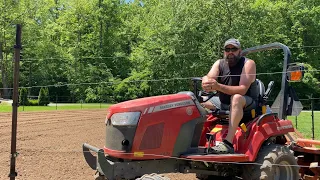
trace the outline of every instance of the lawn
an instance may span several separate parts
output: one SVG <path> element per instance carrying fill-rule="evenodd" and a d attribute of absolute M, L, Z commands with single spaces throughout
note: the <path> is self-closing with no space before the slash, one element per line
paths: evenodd
<path fill-rule="evenodd" d="M 311 139 L 312 137 L 312 121 L 311 112 L 312 111 L 308 112 L 304 111 L 306 112 L 301 112 L 301 113 L 297 118 L 297 125 L 296 122 L 295 117 L 289 116 L 288 119 L 292 120 L 293 123 L 295 128 L 304 135 L 305 138 Z M 314 114 L 314 136 L 316 140 L 320 140 L 320 111 L 315 111 Z"/>
<path fill-rule="evenodd" d="M 68 110 L 87 109 L 92 109 L 107 108 L 113 104 L 95 103 L 85 103 L 67 104 L 59 103 L 57 104 L 51 104 L 48 106 L 21 106 L 17 109 L 21 112 L 26 111 L 39 111 L 58 110 Z M 12 112 L 12 106 L 7 104 L 0 104 L 0 112 Z"/>

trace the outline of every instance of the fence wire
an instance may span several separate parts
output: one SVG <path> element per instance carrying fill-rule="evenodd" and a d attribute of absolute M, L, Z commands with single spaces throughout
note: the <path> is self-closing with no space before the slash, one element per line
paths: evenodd
<path fill-rule="evenodd" d="M 177 157 L 170 156 L 158 154 L 152 154 L 144 153 L 144 156 L 151 156 L 159 158 L 159 160 L 164 159 L 171 159 L 196 162 L 211 163 L 226 164 L 245 165 L 251 165 L 260 166 L 264 165 L 262 163 L 250 162 L 243 162 L 225 161 L 206 161 L 193 159 L 189 158 Z M 70 151 L 58 151 L 40 150 L 36 150 L 37 152 L 42 153 L 92 153 L 94 156 L 95 152 L 89 151 L 74 151 L 76 150 Z M 298 165 L 280 164 L 273 163 L 269 164 L 273 166 L 286 167 L 293 167 L 304 168 L 308 168 L 311 166 L 303 165 Z M 119 153 L 119 155 L 124 155 L 122 156 L 130 155 L 134 155 L 134 153 Z M 320 168 L 320 166 L 313 166 L 313 168 Z M 204 155 L 215 155 L 213 154 L 201 154 Z"/>
<path fill-rule="evenodd" d="M 86 83 L 68 84 L 70 83 L 63 84 L 59 84 L 40 86 L 20 87 L 21 88 L 30 88 L 51 87 L 71 86 L 88 85 L 106 84 L 110 85 L 117 84 L 116 82 L 97 82 L 95 83 Z M 160 79 L 146 80 L 142 80 L 126 81 L 126 83 L 147 82 L 171 81 L 174 80 L 189 80 L 193 78 L 194 77 L 187 77 L 185 78 L 170 78 Z M 230 164 L 243 165 L 255 165 L 259 166 L 263 165 L 261 163 L 249 162 L 235 162 L 229 161 L 231 162 L 211 161 L 207 161 L 210 163 Z M 185 158 L 177 157 L 173 157 L 164 155 L 152 154 L 143 154 L 146 156 L 153 156 L 161 158 L 166 158 L 189 161 L 192 161 L 205 162 L 201 160 L 196 160 Z M 292 165 L 274 164 L 270 164 L 273 166 L 284 166 L 288 167 L 289 166 L 303 168 L 309 168 L 309 166 L 301 165 Z M 48 151 L 42 150 L 38 152 L 44 152 L 53 153 L 57 152 L 58 153 L 64 152 L 69 153 L 82 153 L 82 151 Z M 271 73 L 263 73 L 249 74 L 252 75 L 258 75 L 256 76 L 263 75 L 267 75 L 282 74 L 287 72 L 273 72 Z M 320 98 L 314 97 L 313 98 L 307 99 L 301 99 L 301 101 L 316 100 L 320 100 Z M 308 72 L 319 72 L 320 70 L 308 70 Z M 123 153 L 123 155 L 131 155 L 135 153 L 133 153 Z M 0 88 L 1 89 L 14 89 L 12 88 Z M 225 76 L 217 76 L 220 77 L 227 77 Z M 320 166 L 317 166 L 317 168 L 320 168 Z M 226 75 L 229 76 L 233 76 L 231 75 Z"/>
<path fill-rule="evenodd" d="M 26 89 L 35 88 L 39 88 L 44 87 L 42 88 L 49 87 L 55 87 L 72 86 L 91 85 L 96 85 L 103 84 L 110 85 L 114 85 L 118 84 L 123 83 L 122 81 L 118 82 L 102 81 L 100 82 L 82 83 L 74 83 L 56 84 L 48 85 L 32 86 L 28 86 L 18 87 L 21 88 L 28 88 Z M 124 81 L 125 83 L 129 83 L 148 82 L 156 82 L 165 81 L 184 80 L 190 80 L 195 77 L 183 77 L 179 78 L 170 78 L 158 79 L 144 80 L 140 80 Z M 263 75 L 285 74 L 285 73 L 296 72 L 294 71 L 289 71 L 285 72 L 266 72 L 262 73 L 248 74 L 249 75 L 254 75 L 258 76 Z M 221 76 L 216 76 L 217 78 L 220 77 L 225 77 L 238 76 L 242 76 L 240 75 L 225 75 Z M 305 72 L 320 72 L 320 70 L 309 70 Z M 0 88 L 0 90 L 4 89 L 11 90 L 14 88 Z"/>
<path fill-rule="evenodd" d="M 128 58 L 131 56 L 125 55 L 119 55 L 117 56 L 97 56 L 93 57 L 89 56 L 75 57 L 73 59 L 109 59 L 124 58 Z M 192 52 L 188 53 L 184 53 L 168 54 L 159 54 L 149 55 L 154 57 L 165 56 L 171 56 L 180 57 L 192 55 L 206 55 L 209 53 Z M 21 61 L 29 62 L 33 61 L 50 60 L 58 60 L 71 59 L 73 58 L 67 57 L 49 57 L 45 58 L 21 58 Z M 295 49 L 314 48 L 320 48 L 320 45 L 307 45 L 303 46 L 295 46 L 287 47 L 290 49 Z"/>

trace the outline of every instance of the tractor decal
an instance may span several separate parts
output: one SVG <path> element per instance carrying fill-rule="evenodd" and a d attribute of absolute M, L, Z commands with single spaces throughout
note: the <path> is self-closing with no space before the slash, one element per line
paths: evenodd
<path fill-rule="evenodd" d="M 146 108 L 144 111 L 144 114 L 146 114 L 146 112 L 150 113 L 162 111 L 171 109 L 175 108 L 188 106 L 193 105 L 194 105 L 194 101 L 192 100 L 183 100 L 185 101 L 181 101 L 170 103 L 164 104 L 153 107 Z"/>

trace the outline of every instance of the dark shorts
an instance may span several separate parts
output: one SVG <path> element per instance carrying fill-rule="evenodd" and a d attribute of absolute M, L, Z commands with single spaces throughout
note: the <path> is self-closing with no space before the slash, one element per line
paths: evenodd
<path fill-rule="evenodd" d="M 217 108 L 223 110 L 230 110 L 229 106 L 231 105 L 221 103 L 221 102 L 218 96 L 216 96 L 212 97 L 209 101 Z M 242 96 L 245 98 L 246 104 L 244 108 L 244 111 L 248 111 L 252 109 L 255 109 L 256 108 L 256 104 L 254 100 L 251 97 L 247 96 Z"/>

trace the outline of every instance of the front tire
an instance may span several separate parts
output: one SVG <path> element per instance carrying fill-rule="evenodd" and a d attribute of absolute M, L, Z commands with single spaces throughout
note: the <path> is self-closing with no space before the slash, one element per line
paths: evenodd
<path fill-rule="evenodd" d="M 259 152 L 256 161 L 257 164 L 243 166 L 243 173 L 242 177 L 246 180 L 258 180 L 262 179 L 267 180 L 299 180 L 299 168 L 295 157 L 292 152 L 287 146 L 276 144 L 271 144 L 262 147 Z"/>

